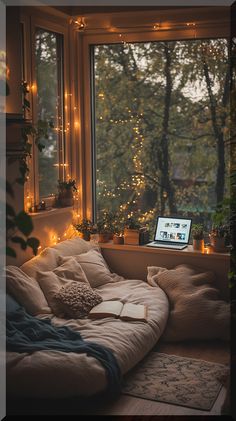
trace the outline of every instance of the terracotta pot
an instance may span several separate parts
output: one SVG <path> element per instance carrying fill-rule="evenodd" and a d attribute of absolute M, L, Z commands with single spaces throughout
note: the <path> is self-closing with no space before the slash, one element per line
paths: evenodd
<path fill-rule="evenodd" d="M 110 238 L 110 233 L 99 233 L 99 241 L 100 243 L 104 243 L 109 242 Z"/>
<path fill-rule="evenodd" d="M 193 248 L 195 251 L 199 251 L 203 253 L 204 253 L 204 239 L 193 239 Z"/>
<path fill-rule="evenodd" d="M 225 238 L 223 237 L 218 237 L 210 235 L 210 242 L 214 252 L 224 252 L 225 250 Z"/>
<path fill-rule="evenodd" d="M 123 236 L 115 235 L 113 237 L 113 243 L 116 244 L 124 244 L 124 238 Z"/>
<path fill-rule="evenodd" d="M 132 229 L 126 228 L 124 230 L 124 244 L 137 245 L 139 245 L 140 239 L 140 231 L 136 229 Z"/>

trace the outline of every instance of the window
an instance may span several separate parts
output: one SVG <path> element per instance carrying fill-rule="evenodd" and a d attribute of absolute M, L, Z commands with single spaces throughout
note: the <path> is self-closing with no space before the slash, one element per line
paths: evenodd
<path fill-rule="evenodd" d="M 198 222 L 210 222 L 212 212 L 228 193 L 229 157 L 228 143 L 229 131 L 229 78 L 228 43 L 225 38 L 212 39 L 147 42 L 96 45 L 92 46 L 94 83 L 94 159 L 96 195 L 95 210 L 99 219 L 105 211 L 119 212 L 125 220 L 129 215 L 137 217 L 141 223 L 153 223 L 157 214 L 192 216 Z"/>
<path fill-rule="evenodd" d="M 62 55 L 63 42 L 62 35 L 43 29 L 37 28 L 35 34 L 35 61 L 37 92 L 37 121 L 43 121 L 52 122 L 54 128 L 49 130 L 48 135 L 48 139 L 42 139 L 41 143 L 44 145 L 44 149 L 38 154 L 38 172 L 39 200 L 57 193 L 57 180 L 62 177 L 61 170 L 64 166 L 65 158 L 64 137 L 63 102 L 63 53 Z"/>

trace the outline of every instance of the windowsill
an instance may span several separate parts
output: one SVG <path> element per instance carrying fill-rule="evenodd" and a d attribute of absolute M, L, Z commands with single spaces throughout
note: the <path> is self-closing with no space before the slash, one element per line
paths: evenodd
<path fill-rule="evenodd" d="M 121 245 L 113 244 L 113 242 L 107 243 L 99 243 L 100 249 L 107 249 L 123 251 L 134 251 L 138 253 L 160 254 L 181 255 L 185 255 L 203 258 L 206 259 L 218 259 L 227 260 L 231 257 L 229 252 L 223 253 L 212 252 L 212 251 L 208 254 L 207 252 L 203 253 L 202 252 L 193 250 L 193 246 L 191 244 L 186 248 L 182 250 L 159 248 L 155 248 L 149 247 L 145 245 Z"/>
<path fill-rule="evenodd" d="M 33 213 L 29 213 L 29 214 L 33 219 L 37 219 L 45 217 L 48 217 L 53 215 L 57 215 L 59 214 L 73 211 L 73 207 L 71 205 L 70 207 L 58 208 L 53 208 L 49 210 L 44 210 Z"/>

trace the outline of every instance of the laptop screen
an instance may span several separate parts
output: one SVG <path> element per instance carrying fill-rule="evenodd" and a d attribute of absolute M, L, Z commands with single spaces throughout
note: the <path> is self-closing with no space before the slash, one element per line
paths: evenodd
<path fill-rule="evenodd" d="M 176 243 L 188 243 L 190 234 L 191 224 L 191 219 L 178 218 L 168 217 L 158 217 L 154 241 L 166 241 Z"/>

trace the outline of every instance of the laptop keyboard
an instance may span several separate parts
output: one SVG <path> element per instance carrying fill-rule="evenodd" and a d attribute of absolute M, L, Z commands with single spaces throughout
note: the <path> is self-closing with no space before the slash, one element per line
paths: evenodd
<path fill-rule="evenodd" d="M 146 244 L 151 247 L 166 248 L 180 249 L 186 247 L 185 245 L 174 245 L 166 243 L 167 244 L 156 243 L 152 243 L 150 244 Z"/>

